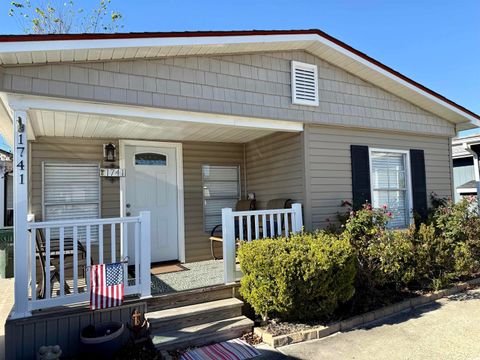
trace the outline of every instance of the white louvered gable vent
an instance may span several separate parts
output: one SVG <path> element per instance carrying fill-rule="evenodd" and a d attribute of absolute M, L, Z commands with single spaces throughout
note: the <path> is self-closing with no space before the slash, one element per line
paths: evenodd
<path fill-rule="evenodd" d="M 318 91 L 318 87 L 317 66 L 310 64 L 293 61 L 291 62 L 292 90 L 292 103 L 302 105 L 319 106 Z"/>

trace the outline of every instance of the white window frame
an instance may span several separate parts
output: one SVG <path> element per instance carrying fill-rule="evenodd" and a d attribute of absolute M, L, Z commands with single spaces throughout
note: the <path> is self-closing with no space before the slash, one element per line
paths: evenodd
<path fill-rule="evenodd" d="M 214 229 L 207 229 L 206 227 L 205 200 L 204 182 L 205 182 L 203 169 L 205 165 L 206 166 L 229 167 L 236 167 L 237 169 L 238 181 L 238 187 L 239 193 L 238 200 L 240 200 L 242 196 L 241 179 L 241 168 L 239 164 L 218 164 L 212 163 L 214 164 L 207 163 L 209 164 L 202 164 L 201 166 L 202 178 L 202 185 L 201 183 L 202 189 L 202 219 L 203 223 L 202 225 L 205 233 L 209 233 Z"/>
<path fill-rule="evenodd" d="M 46 214 L 45 210 L 46 206 L 51 205 L 60 205 L 58 204 L 45 204 L 45 190 L 44 192 L 45 185 L 45 164 L 51 165 L 56 166 L 54 165 L 63 166 L 72 166 L 70 167 L 79 166 L 91 166 L 95 165 L 98 169 L 99 179 L 99 197 L 98 202 L 85 202 L 85 204 L 98 204 L 98 218 L 101 218 L 102 214 L 102 208 L 101 210 L 102 200 L 102 185 L 101 187 L 102 182 L 100 178 L 100 162 L 86 162 L 70 163 L 54 161 L 55 162 L 46 161 L 42 161 L 42 218 L 45 222 L 45 214 Z"/>
<path fill-rule="evenodd" d="M 372 157 L 372 153 L 377 152 L 394 153 L 401 154 L 405 155 L 405 177 L 407 197 L 407 207 L 409 211 L 409 224 L 412 225 L 414 221 L 413 212 L 413 197 L 411 177 L 410 156 L 410 151 L 408 150 L 393 149 L 383 148 L 373 148 L 369 147 L 369 160 L 371 196 L 372 202 L 373 205 L 374 193 L 374 181 L 373 174 Z"/>
<path fill-rule="evenodd" d="M 319 88 L 318 69 L 317 65 L 295 61 L 291 61 L 291 84 L 292 100 L 292 104 L 300 105 L 313 106 L 319 106 Z M 296 89 L 297 85 L 295 77 L 295 68 L 302 68 L 308 70 L 313 70 L 314 74 L 315 82 L 314 81 L 315 100 L 307 100 L 297 99 Z"/>

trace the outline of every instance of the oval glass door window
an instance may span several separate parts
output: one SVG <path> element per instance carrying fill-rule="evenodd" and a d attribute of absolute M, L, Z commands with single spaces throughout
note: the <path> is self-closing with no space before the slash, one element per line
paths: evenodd
<path fill-rule="evenodd" d="M 149 165 L 166 166 L 167 164 L 167 160 L 166 155 L 154 153 L 137 153 L 139 154 L 135 154 L 135 165 Z"/>

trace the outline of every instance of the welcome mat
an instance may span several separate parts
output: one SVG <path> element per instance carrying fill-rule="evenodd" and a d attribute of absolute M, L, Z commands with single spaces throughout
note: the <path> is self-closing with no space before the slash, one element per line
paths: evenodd
<path fill-rule="evenodd" d="M 170 273 L 182 271 L 189 270 L 189 269 L 185 267 L 178 262 L 168 262 L 166 263 L 157 263 L 151 264 L 151 274 L 156 275 Z"/>
<path fill-rule="evenodd" d="M 181 355 L 180 359 L 183 360 L 247 360 L 259 356 L 260 352 L 252 346 L 245 342 L 239 339 L 235 339 L 215 344 L 193 349 Z"/>

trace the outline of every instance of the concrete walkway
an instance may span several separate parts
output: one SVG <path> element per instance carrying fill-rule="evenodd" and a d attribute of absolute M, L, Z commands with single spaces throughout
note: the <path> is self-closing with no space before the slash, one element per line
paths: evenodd
<path fill-rule="evenodd" d="M 4 325 L 10 311 L 13 305 L 14 283 L 13 279 L 0 279 L 0 360 L 2 360 L 5 358 L 5 354 L 4 331 Z"/>
<path fill-rule="evenodd" d="M 279 349 L 281 353 L 290 358 L 297 359 L 321 360 L 338 359 L 386 359 L 390 360 L 401 359 L 434 359 L 451 360 L 462 359 L 480 360 L 480 289 L 455 295 L 432 304 L 429 304 L 415 310 L 397 315 L 381 322 L 373 323 L 369 326 L 343 333 L 339 333 L 323 339 L 287 346 Z"/>

